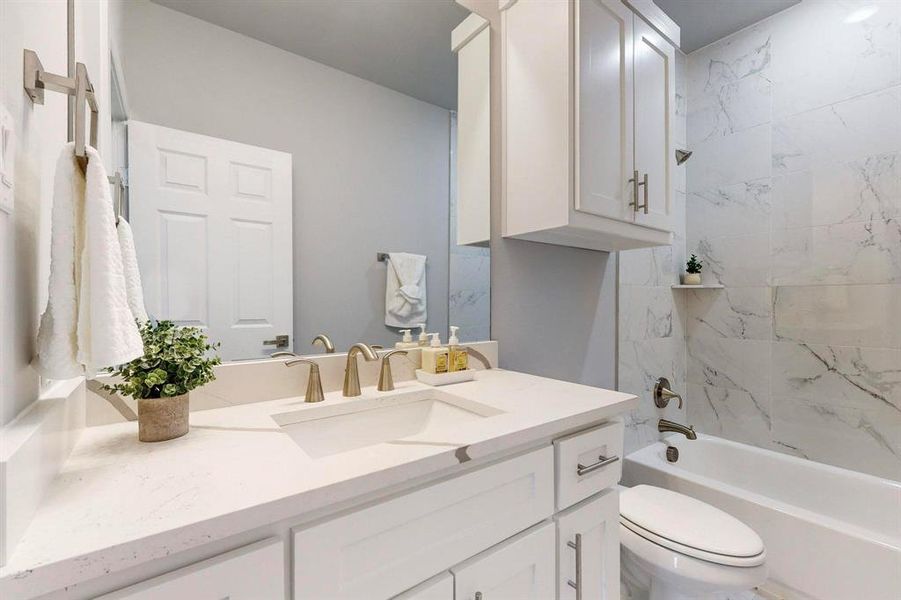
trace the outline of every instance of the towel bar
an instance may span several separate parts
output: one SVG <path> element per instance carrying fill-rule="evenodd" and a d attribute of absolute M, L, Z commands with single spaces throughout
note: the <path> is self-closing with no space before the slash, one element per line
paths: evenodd
<path fill-rule="evenodd" d="M 32 50 L 24 49 L 24 64 L 23 85 L 33 103 L 44 105 L 44 91 L 48 90 L 63 93 L 75 97 L 74 130 L 75 154 L 84 170 L 87 162 L 86 145 L 85 106 L 90 107 L 91 117 L 89 135 L 89 144 L 96 149 L 99 108 L 87 70 L 83 63 L 77 63 L 75 77 L 65 77 L 45 71 L 37 54 Z"/>
<path fill-rule="evenodd" d="M 23 71 L 23 87 L 34 104 L 44 104 L 44 90 L 50 90 L 71 96 L 68 103 L 68 141 L 74 141 L 76 157 L 83 171 L 87 167 L 85 108 L 89 106 L 91 113 L 89 136 L 89 144 L 96 149 L 97 144 L 99 108 L 94 89 L 85 64 L 75 62 L 75 0 L 67 0 L 67 54 L 68 76 L 63 76 L 46 72 L 36 52 L 28 49 L 24 49 Z"/>

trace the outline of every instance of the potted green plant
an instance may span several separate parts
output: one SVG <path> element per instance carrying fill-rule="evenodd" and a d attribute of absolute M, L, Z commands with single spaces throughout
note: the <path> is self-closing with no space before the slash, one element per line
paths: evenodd
<path fill-rule="evenodd" d="M 214 353 L 219 345 L 210 343 L 204 333 L 197 327 L 180 327 L 169 321 L 148 322 L 139 325 L 145 352 L 144 356 L 110 370 L 120 381 L 103 386 L 105 390 L 136 398 L 138 406 L 139 440 L 145 442 L 165 441 L 185 435 L 188 431 L 189 392 L 214 380 L 214 367 L 222 362 Z"/>
<path fill-rule="evenodd" d="M 702 264 L 695 254 L 692 254 L 686 264 L 686 272 L 682 278 L 682 283 L 685 285 L 701 285 L 701 276 Z"/>

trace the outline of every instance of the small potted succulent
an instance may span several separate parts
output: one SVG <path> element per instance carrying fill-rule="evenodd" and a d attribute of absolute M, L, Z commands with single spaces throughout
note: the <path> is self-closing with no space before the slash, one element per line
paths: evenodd
<path fill-rule="evenodd" d="M 686 272 L 682 277 L 682 283 L 685 285 L 701 285 L 701 276 L 702 264 L 694 253 L 691 255 L 686 265 Z"/>
<path fill-rule="evenodd" d="M 220 364 L 220 357 L 213 355 L 219 344 L 211 344 L 199 328 L 177 326 L 171 321 L 149 321 L 139 325 L 145 352 L 144 356 L 110 370 L 113 376 L 119 377 L 121 381 L 103 386 L 105 390 L 136 398 L 138 406 L 139 441 L 152 442 L 170 440 L 184 435 L 188 432 L 189 392 L 215 379 L 214 366 Z"/>

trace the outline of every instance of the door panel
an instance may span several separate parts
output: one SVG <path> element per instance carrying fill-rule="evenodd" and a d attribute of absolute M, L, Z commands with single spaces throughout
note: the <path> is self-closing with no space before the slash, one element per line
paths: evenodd
<path fill-rule="evenodd" d="M 635 217 L 636 223 L 671 231 L 672 199 L 672 175 L 674 160 L 670 129 L 673 118 L 674 102 L 674 69 L 675 49 L 640 19 L 636 18 L 634 25 L 635 129 L 635 167 L 642 178 L 647 173 L 647 188 L 641 190 L 641 199 L 646 192 L 648 200 L 648 213 L 637 211 Z"/>
<path fill-rule="evenodd" d="M 581 586 L 582 598 L 597 600 L 620 600 L 620 559 L 618 490 L 612 489 L 581 504 L 558 516 L 558 558 L 559 570 L 557 586 L 560 600 L 575 600 L 577 591 L 568 581 Z M 581 576 L 577 577 L 576 562 L 581 559 Z M 578 548 L 574 548 L 569 544 L 576 545 L 577 533 L 580 537 Z"/>
<path fill-rule="evenodd" d="M 262 343 L 279 335 L 293 333 L 292 276 L 292 158 L 284 153 L 139 122 L 128 123 L 130 166 L 131 223 L 150 316 L 206 329 L 211 340 L 222 343 L 220 354 L 224 360 L 264 357 L 277 348 Z"/>
<path fill-rule="evenodd" d="M 452 570 L 455 580 L 455 600 L 475 600 L 480 597 L 486 600 L 547 600 L 555 597 L 555 531 L 552 523 L 547 523 L 531 530 L 480 555 Z"/>
<path fill-rule="evenodd" d="M 578 97 L 576 116 L 577 148 L 575 210 L 622 220 L 632 220 L 633 212 L 629 206 L 632 187 L 628 180 L 632 177 L 633 163 L 633 47 L 632 40 L 633 16 L 629 9 L 618 0 L 582 0 L 579 4 L 576 27 L 576 70 Z"/>

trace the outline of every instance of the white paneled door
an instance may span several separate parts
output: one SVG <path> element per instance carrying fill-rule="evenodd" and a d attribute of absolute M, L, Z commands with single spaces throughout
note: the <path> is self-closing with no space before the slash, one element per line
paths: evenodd
<path fill-rule="evenodd" d="M 277 349 L 288 350 L 293 329 L 292 286 L 292 158 L 290 154 L 131 120 L 128 124 L 130 215 L 148 311 L 152 317 L 204 328 L 211 340 L 220 342 L 222 360 L 264 357 L 276 349 L 276 336 L 289 335 L 289 345 Z"/>

